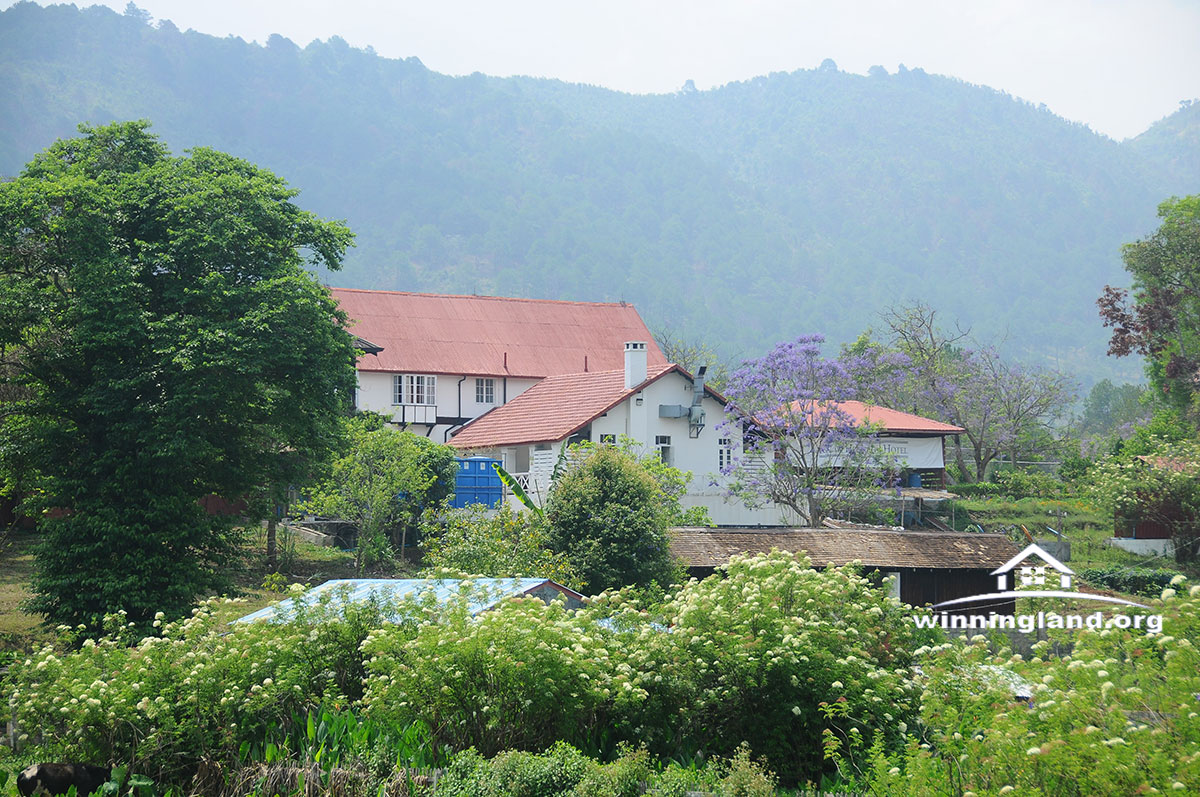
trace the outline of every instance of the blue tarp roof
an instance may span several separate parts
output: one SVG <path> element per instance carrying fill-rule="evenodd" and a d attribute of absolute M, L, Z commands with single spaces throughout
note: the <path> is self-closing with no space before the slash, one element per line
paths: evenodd
<path fill-rule="evenodd" d="M 470 579 L 340 579 L 328 581 L 309 590 L 299 597 L 285 600 L 240 618 L 234 622 L 288 620 L 298 601 L 306 605 L 316 604 L 327 593 L 335 606 L 343 601 L 356 602 L 369 600 L 372 596 L 397 601 L 410 597 L 420 600 L 432 598 L 435 603 L 442 604 L 467 591 L 469 611 L 473 614 L 486 610 L 506 599 L 524 594 L 548 584 L 558 589 L 564 589 L 548 579 L 534 578 L 474 578 Z"/>

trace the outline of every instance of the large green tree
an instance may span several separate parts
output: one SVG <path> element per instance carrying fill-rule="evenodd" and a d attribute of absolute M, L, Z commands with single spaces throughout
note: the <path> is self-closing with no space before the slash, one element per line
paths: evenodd
<path fill-rule="evenodd" d="M 1108 353 L 1119 357 L 1136 353 L 1146 358 L 1147 373 L 1159 393 L 1178 408 L 1188 408 L 1194 416 L 1200 417 L 1200 195 L 1165 200 L 1159 207 L 1160 227 L 1147 238 L 1125 245 L 1122 252 L 1126 269 L 1134 279 L 1132 303 L 1127 291 L 1107 286 L 1098 302 L 1104 325 L 1113 329 Z"/>
<path fill-rule="evenodd" d="M 305 265 L 338 268 L 353 234 L 342 224 L 318 219 L 292 203 L 296 193 L 279 177 L 233 156 L 202 147 L 174 157 L 143 121 L 81 128 L 81 137 L 59 141 L 34 159 L 17 179 L 0 185 L 0 390 L 5 397 L 0 457 L 8 482 L 26 494 L 29 511 L 42 511 L 43 543 L 38 551 L 32 608 L 51 622 L 98 624 L 105 613 L 124 608 L 133 621 L 147 621 L 158 609 L 177 616 L 200 594 L 219 584 L 218 571 L 236 540 L 229 520 L 208 515 L 198 502 L 210 493 L 237 499 L 328 455 L 339 436 L 339 421 L 354 383 L 354 352 L 344 316 Z"/>

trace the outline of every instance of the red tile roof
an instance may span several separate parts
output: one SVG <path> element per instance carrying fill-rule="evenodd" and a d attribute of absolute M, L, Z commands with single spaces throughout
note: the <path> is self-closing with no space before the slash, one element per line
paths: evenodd
<path fill-rule="evenodd" d="M 364 371 L 403 372 L 481 376 L 538 378 L 559 374 L 624 368 L 624 342 L 646 341 L 650 367 L 666 364 L 665 358 L 633 305 L 622 303 L 593 303 L 478 296 L 464 296 L 331 288 L 331 293 L 351 319 L 350 333 L 384 348 L 378 355 L 360 357 L 357 368 Z"/>
<path fill-rule="evenodd" d="M 915 433 L 948 435 L 965 433 L 963 428 L 912 414 L 876 405 L 869 405 L 859 401 L 844 401 L 836 403 L 839 408 L 854 419 L 857 426 L 866 423 L 880 424 L 883 432 L 892 434 Z"/>
<path fill-rule="evenodd" d="M 647 380 L 629 391 L 624 388 L 624 370 L 570 374 L 547 377 L 506 404 L 492 410 L 468 424 L 449 440 L 449 444 L 461 450 L 488 449 L 503 446 L 559 441 L 568 437 L 634 393 L 672 371 L 683 372 L 678 366 L 662 364 L 649 366 Z"/>

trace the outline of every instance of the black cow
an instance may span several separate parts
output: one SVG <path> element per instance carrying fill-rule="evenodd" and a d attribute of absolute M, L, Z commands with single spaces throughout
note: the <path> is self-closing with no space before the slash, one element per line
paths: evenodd
<path fill-rule="evenodd" d="M 111 768 L 84 764 L 44 763 L 32 765 L 20 772 L 17 777 L 17 788 L 22 797 L 31 797 L 35 794 L 66 795 L 71 787 L 75 786 L 78 797 L 85 797 L 96 791 L 111 778 Z"/>

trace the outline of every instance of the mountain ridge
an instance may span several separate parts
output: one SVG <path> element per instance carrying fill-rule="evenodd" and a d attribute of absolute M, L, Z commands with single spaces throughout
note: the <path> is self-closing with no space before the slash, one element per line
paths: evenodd
<path fill-rule="evenodd" d="M 826 68 L 773 74 L 696 93 L 637 95 L 537 78 L 449 77 L 429 70 L 416 58 L 386 59 L 333 38 L 301 48 L 277 35 L 262 45 L 190 32 L 98 8 L 17 6 L 0 13 L 0 79 L 15 89 L 0 99 L 0 173 L 11 173 L 79 122 L 146 117 L 173 150 L 204 144 L 247 158 L 290 179 L 306 208 L 349 222 L 360 238 L 343 271 L 326 277 L 341 286 L 635 302 L 650 324 L 713 340 L 728 354 L 750 356 L 787 337 L 818 330 L 837 342 L 852 339 L 890 304 L 923 299 L 1024 360 L 1062 365 L 1090 379 L 1137 377 L 1137 366 L 1108 360 L 1094 301 L 1104 283 L 1126 283 L 1118 247 L 1154 229 L 1156 203 L 1197 181 L 1187 145 L 1199 125 L 1176 114 L 1121 143 L 1000 92 L 917 70 L 861 76 Z"/>

